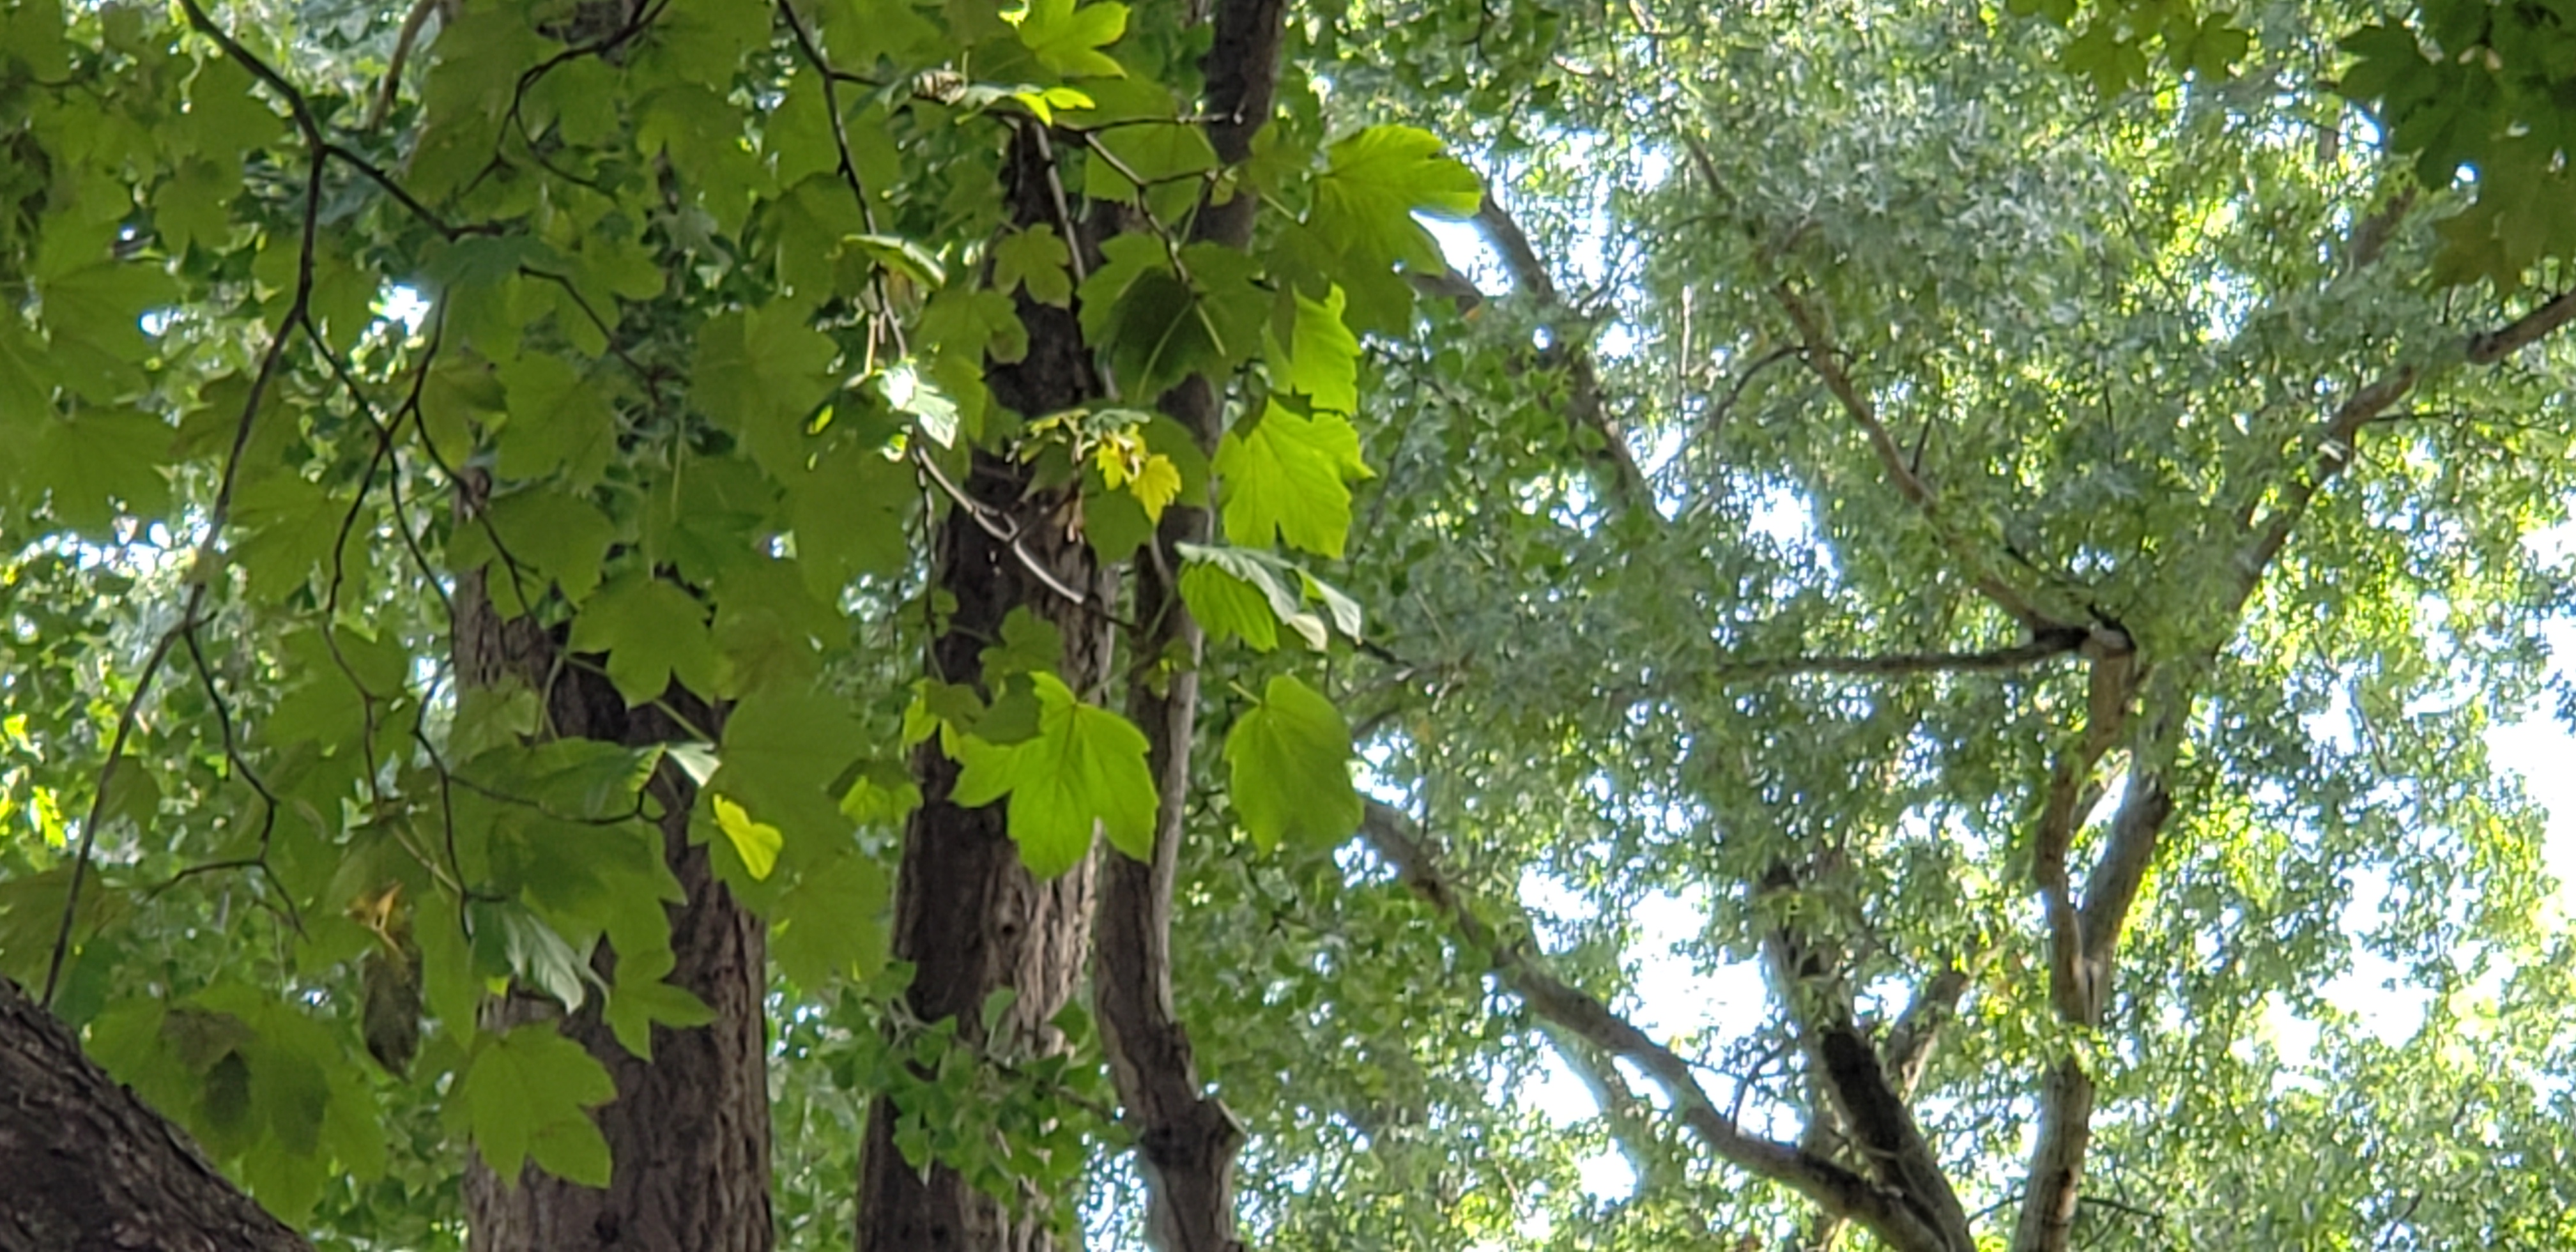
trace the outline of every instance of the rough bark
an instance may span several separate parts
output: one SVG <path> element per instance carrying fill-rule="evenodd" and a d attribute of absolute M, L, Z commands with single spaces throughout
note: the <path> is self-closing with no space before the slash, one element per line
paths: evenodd
<path fill-rule="evenodd" d="M 83 1054 L 72 1032 L 5 977 L 0 977 L 0 1252 L 309 1252 L 309 1245 L 219 1174 L 180 1129 L 154 1112 Z"/>
<path fill-rule="evenodd" d="M 1129 693 L 1128 714 L 1145 732 L 1159 796 L 1153 849 L 1147 861 L 1108 853 L 1095 939 L 1098 946 L 1093 995 L 1114 1084 L 1137 1131 L 1137 1157 L 1148 1191 L 1147 1241 L 1165 1252 L 1233 1252 L 1243 1246 L 1235 1237 L 1232 1170 L 1245 1133 L 1228 1108 L 1202 1088 L 1188 1034 L 1173 1010 L 1169 929 L 1186 802 L 1190 793 L 1203 635 L 1170 581 L 1180 564 L 1179 543 L 1206 543 L 1212 526 L 1206 510 L 1179 504 L 1165 511 L 1152 551 L 1135 564 L 1137 613 L 1150 624 L 1138 646 L 1140 655 L 1177 658 L 1181 663 L 1160 692 L 1140 682 Z M 1282 33 L 1283 0 L 1224 0 L 1213 13 L 1214 39 L 1204 61 L 1209 138 L 1220 159 L 1233 163 L 1249 158 L 1252 138 L 1272 112 Z M 1192 377 L 1163 398 L 1162 407 L 1212 456 L 1221 433 L 1220 397 L 1208 378 Z M 1197 231 L 1199 238 L 1239 248 L 1250 242 L 1258 198 L 1239 195 L 1224 204 L 1202 205 Z"/>
<path fill-rule="evenodd" d="M 595 1000 L 562 1020 L 561 1029 L 602 1063 L 616 1082 L 617 1099 L 593 1113 L 613 1156 L 608 1188 L 591 1189 L 526 1167 L 515 1180 L 502 1180 L 478 1160 L 470 1161 L 465 1187 L 473 1252 L 567 1252 L 613 1248 L 621 1252 L 767 1252 L 776 1242 L 770 1206 L 770 1131 L 764 1025 L 765 931 L 712 875 L 704 847 L 691 847 L 687 832 L 696 786 L 675 763 L 665 760 L 647 785 L 665 815 L 659 823 L 667 862 L 687 895 L 669 908 L 675 968 L 665 981 L 693 992 L 715 1011 L 714 1023 L 685 1030 L 654 1026 L 650 1061 L 632 1056 L 615 1038 Z M 459 578 L 455 654 L 460 684 L 489 685 L 514 676 L 543 693 L 554 733 L 642 746 L 719 732 L 722 712 L 675 685 L 662 698 L 689 726 L 654 707 L 632 708 L 595 668 L 558 663 L 559 636 L 527 619 L 502 620 L 477 573 Z M 551 999 L 516 993 L 486 1007 L 486 1024 L 499 1029 L 560 1014 Z M 615 955 L 603 941 L 593 963 L 605 982 L 613 979 Z"/>
<path fill-rule="evenodd" d="M 915 751 L 911 764 L 924 800 L 907 823 L 897 884 L 891 954 L 916 968 L 905 998 L 911 1014 L 923 1023 L 955 1018 L 960 1045 L 1003 1056 L 1036 1056 L 1063 1046 L 1049 1022 L 1076 992 L 1083 967 L 1096 876 L 1093 859 L 1043 883 L 1027 872 L 1006 832 L 1004 804 L 968 809 L 950 801 L 959 772 L 934 739 Z M 981 684 L 981 657 L 1012 610 L 1021 607 L 1056 626 L 1066 643 L 1059 674 L 1075 692 L 1092 692 L 1106 679 L 1111 640 L 1103 607 L 1113 587 L 1065 519 L 1070 501 L 1061 490 L 1033 491 L 1028 467 L 1013 459 L 978 454 L 934 540 L 934 578 L 955 604 L 928 652 L 928 673 L 946 683 Z M 872 1107 L 859 1173 L 857 1252 L 1037 1252 L 1051 1245 L 1047 1225 L 1026 1206 L 994 1199 L 936 1161 L 918 1170 L 894 1146 L 899 1110 L 882 1097 Z M 987 371 L 995 400 L 1028 417 L 1044 416 L 1096 400 L 1101 391 L 1074 315 L 1022 297 L 1017 307 L 1030 341 L 1025 359 Z M 1024 224 L 1054 223 L 1060 215 L 1052 152 L 1042 131 L 1024 127 L 1014 135 L 1005 181 L 1014 219 Z M 988 994 L 1005 986 L 1018 993 L 990 1039 L 978 1011 Z"/>

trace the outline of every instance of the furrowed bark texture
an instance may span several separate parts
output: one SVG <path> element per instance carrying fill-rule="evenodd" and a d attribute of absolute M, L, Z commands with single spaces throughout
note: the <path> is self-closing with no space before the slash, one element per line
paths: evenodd
<path fill-rule="evenodd" d="M 762 995 L 765 985 L 765 934 L 758 919 L 738 905 L 713 875 L 704 849 L 687 840 L 696 786 L 675 763 L 665 760 L 647 784 L 666 814 L 659 824 L 666 860 L 687 896 L 669 909 L 676 966 L 666 981 L 695 993 L 716 1012 L 713 1024 L 686 1029 L 652 1028 L 652 1060 L 633 1057 L 613 1036 L 595 999 L 562 1020 L 561 1029 L 602 1063 L 616 1082 L 617 1099 L 593 1113 L 613 1156 L 609 1188 L 588 1188 L 529 1168 L 505 1181 L 476 1159 L 469 1162 L 465 1188 L 473 1252 L 578 1252 L 585 1249 L 662 1252 L 767 1252 L 776 1242 L 770 1206 L 770 1134 Z M 696 730 L 651 707 L 633 709 L 595 668 L 558 663 L 558 635 L 528 619 L 504 620 L 490 600 L 481 573 L 459 578 L 455 656 L 460 685 L 490 685 L 514 676 L 542 693 L 555 733 L 640 746 L 720 733 L 722 712 L 675 685 L 662 698 Z M 498 1029 L 562 1015 L 552 999 L 516 992 L 485 1007 L 486 1025 Z M 613 980 L 615 955 L 603 941 L 592 963 L 605 981 Z"/>
<path fill-rule="evenodd" d="M 907 823 L 896 891 L 892 955 L 916 967 L 907 1006 L 924 1023 L 955 1018 L 961 1045 L 1020 1058 L 1058 1050 L 1063 1041 L 1048 1023 L 1078 990 L 1096 878 L 1094 859 L 1041 883 L 1025 869 L 1005 829 L 1006 805 L 964 808 L 950 801 L 960 771 L 933 739 L 916 749 L 911 764 L 924 800 Z M 1062 491 L 1033 492 L 1026 465 L 978 453 L 962 488 L 972 504 L 958 504 L 937 524 L 933 576 L 956 606 L 928 651 L 929 674 L 945 682 L 981 683 L 981 652 L 999 639 L 1003 620 L 1017 607 L 1057 626 L 1066 644 L 1060 675 L 1075 692 L 1089 694 L 1105 679 L 1111 641 L 1102 607 L 1113 589 L 1070 524 L 1073 501 Z M 1052 1245 L 1047 1224 L 1027 1206 L 995 1200 L 937 1161 L 915 1169 L 894 1145 L 900 1111 L 882 1097 L 872 1107 L 860 1168 L 856 1244 L 858 1252 L 1038 1252 Z M 1074 314 L 1021 297 L 1017 307 L 1030 339 L 1025 359 L 987 371 L 995 400 L 1028 417 L 1059 412 L 1097 399 L 1099 385 Z M 1059 215 L 1052 152 L 1042 131 L 1015 131 L 1006 177 L 1014 218 L 1022 224 L 1055 223 Z M 978 1014 L 986 995 L 1005 986 L 1018 995 L 989 1039 Z M 1077 605 L 1058 586 L 1084 594 Z"/>
<path fill-rule="evenodd" d="M 309 1245 L 219 1174 L 181 1129 L 162 1118 L 83 1054 L 72 1031 L 5 977 L 0 977 L 0 1252 L 309 1252 Z"/>
<path fill-rule="evenodd" d="M 1149 738 L 1149 762 L 1159 793 L 1154 845 L 1148 861 L 1107 853 L 1095 940 L 1094 1004 L 1114 1082 L 1126 1113 L 1137 1124 L 1137 1162 L 1148 1186 L 1147 1241 L 1164 1252 L 1236 1252 L 1244 1246 L 1235 1236 L 1232 1170 L 1245 1133 L 1228 1108 L 1202 1088 L 1188 1034 L 1173 1010 L 1169 934 L 1178 857 L 1191 781 L 1203 635 L 1170 581 L 1181 565 L 1177 544 L 1208 542 L 1212 523 L 1205 509 L 1176 504 L 1164 513 L 1152 553 L 1135 562 L 1136 613 L 1150 625 L 1138 644 L 1140 656 L 1170 658 L 1179 664 L 1160 693 L 1141 682 L 1130 687 L 1127 712 Z M 1209 138 L 1220 159 L 1232 164 L 1250 156 L 1252 137 L 1272 113 L 1285 0 L 1223 0 L 1213 12 L 1214 39 L 1203 63 Z M 1212 457 L 1221 433 L 1221 398 L 1208 379 L 1193 376 L 1163 398 L 1162 406 Z M 1250 242 L 1258 200 L 1240 195 L 1223 205 L 1202 205 L 1197 234 L 1203 239 L 1239 248 Z"/>

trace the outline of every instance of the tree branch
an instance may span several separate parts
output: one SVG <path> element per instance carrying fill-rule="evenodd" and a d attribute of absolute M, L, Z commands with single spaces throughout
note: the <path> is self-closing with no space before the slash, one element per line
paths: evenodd
<path fill-rule="evenodd" d="M 2089 637 L 2083 630 L 2056 630 L 2017 646 L 1969 652 L 1934 652 L 1867 655 L 1828 655 L 1764 659 L 1720 664 L 1710 675 L 1719 681 L 1728 682 L 1805 675 L 1904 676 L 1939 673 L 2006 673 L 2081 650 Z"/>
<path fill-rule="evenodd" d="M 1917 471 L 1879 417 L 1872 402 L 1862 394 L 1837 359 L 1838 351 L 1813 308 L 1785 280 L 1774 285 L 1774 296 L 1798 334 L 1807 364 L 1856 424 L 1861 427 L 1872 450 L 1900 494 L 1940 531 L 1948 530 L 1939 497 Z M 2054 630 L 2083 629 L 2042 610 L 2035 602 L 1973 556 L 1967 572 L 1976 591 L 2039 637 Z"/>
<path fill-rule="evenodd" d="M 1748 1133 L 1714 1105 L 1688 1062 L 1589 995 L 1559 980 L 1527 952 L 1502 941 L 1436 869 L 1428 848 L 1411 819 L 1388 804 L 1370 800 L 1361 829 L 1377 852 L 1392 864 L 1404 885 L 1446 917 L 1465 944 L 1489 957 L 1493 974 L 1537 1015 L 1612 1056 L 1636 1066 L 1665 1091 L 1681 1121 L 1721 1159 L 1752 1174 L 1796 1190 L 1827 1210 L 1865 1226 L 1897 1252 L 1955 1252 L 1955 1245 L 1920 1216 L 1902 1195 L 1842 1166 L 1789 1144 Z"/>
<path fill-rule="evenodd" d="M 1772 969 L 1776 992 L 1794 1021 L 1813 1076 L 1830 1100 L 1833 1113 L 1866 1169 L 1947 1247 L 1965 1252 L 1974 1247 L 1965 1212 L 1910 1108 L 1859 1022 L 1848 974 L 1852 963 L 1842 947 L 1789 920 L 1766 933 L 1762 947 Z M 1780 862 L 1765 875 L 1761 890 L 1767 893 L 1799 890 L 1805 876 L 1798 867 Z"/>
<path fill-rule="evenodd" d="M 1603 445 L 1594 457 L 1607 470 L 1615 498 L 1629 510 L 1652 509 L 1652 491 L 1617 421 L 1608 414 L 1587 334 L 1576 333 L 1580 329 L 1526 232 L 1498 199 L 1488 192 L 1473 219 L 1501 257 L 1517 288 L 1529 296 L 1556 341 L 1548 351 L 1565 371 L 1568 385 L 1568 424 L 1599 436 Z"/>
<path fill-rule="evenodd" d="M 1961 1002 L 1973 979 L 1969 969 L 1952 965 L 1937 972 L 1918 989 L 1881 1044 L 1881 1061 L 1892 1077 L 1901 1096 L 1910 1099 L 1918 1087 L 1943 1030 L 1955 1020 Z"/>

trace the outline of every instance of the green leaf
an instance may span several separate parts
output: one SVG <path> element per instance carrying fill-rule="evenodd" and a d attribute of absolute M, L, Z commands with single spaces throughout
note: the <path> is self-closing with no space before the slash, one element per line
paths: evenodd
<path fill-rule="evenodd" d="M 460 573 L 488 566 L 486 581 L 491 600 L 508 616 L 527 615 L 550 584 L 559 587 L 567 598 L 579 602 L 599 586 L 608 546 L 618 537 L 615 525 L 590 501 L 553 490 L 526 490 L 495 498 L 479 518 L 461 520 L 449 550 L 449 566 Z"/>
<path fill-rule="evenodd" d="M 710 320 L 700 333 L 692 371 L 691 398 L 698 408 L 724 427 L 759 444 L 764 434 L 797 432 L 826 397 L 834 381 L 829 368 L 839 351 L 830 338 L 810 325 L 803 311 L 785 301 L 751 310 L 726 314 Z"/>
<path fill-rule="evenodd" d="M 515 479 L 541 478 L 563 469 L 566 481 L 577 489 L 596 484 L 616 448 L 615 414 L 604 391 L 562 357 L 532 352 L 499 365 L 497 373 L 506 392 L 509 415 L 500 432 L 496 468 L 502 476 Z"/>
<path fill-rule="evenodd" d="M 1275 536 L 1296 547 L 1335 558 L 1342 554 L 1350 521 L 1350 494 L 1345 481 L 1369 476 L 1359 456 L 1357 433 L 1346 419 L 1328 413 L 1311 417 L 1299 416 L 1274 402 L 1251 424 L 1225 433 L 1213 465 L 1221 480 L 1224 522 L 1229 540 L 1240 545 L 1267 545 Z"/>
<path fill-rule="evenodd" d="M 1282 389 L 1306 396 L 1312 410 L 1351 416 L 1358 412 L 1357 369 L 1360 347 L 1344 316 L 1347 298 L 1341 287 L 1333 286 L 1321 302 L 1301 295 L 1293 296 L 1295 312 L 1289 353 L 1277 376 Z"/>
<path fill-rule="evenodd" d="M 1241 717 L 1227 737 L 1225 748 L 1233 806 L 1255 845 L 1267 851 L 1286 837 L 1317 845 L 1335 842 L 1358 828 L 1364 806 L 1350 779 L 1351 737 L 1347 721 L 1330 701 L 1289 674 L 1271 677 L 1261 702 Z"/>
<path fill-rule="evenodd" d="M 618 1041 L 631 1055 L 650 1061 L 653 1025 L 685 1029 L 715 1022 L 715 1011 L 691 991 L 664 981 L 676 965 L 675 955 L 666 950 L 640 954 L 619 953 L 615 985 L 605 1004 L 604 1017 Z"/>
<path fill-rule="evenodd" d="M 1107 261 L 1081 288 L 1085 334 L 1106 345 L 1121 386 L 1137 394 L 1153 395 L 1193 373 L 1221 374 L 1255 353 L 1271 297 L 1257 284 L 1258 270 L 1249 256 L 1214 244 L 1194 244 L 1183 250 L 1186 282 L 1154 240 L 1129 236 L 1103 246 Z"/>
<path fill-rule="evenodd" d="M 1472 217 L 1482 201 L 1482 184 L 1470 168 L 1442 154 L 1442 143 L 1431 133 L 1407 126 L 1383 125 L 1364 129 L 1329 146 L 1326 172 L 1316 180 L 1311 224 L 1330 245 L 1364 265 L 1386 265 L 1403 262 L 1432 266 L 1441 259 L 1436 246 L 1414 217 L 1415 212 L 1455 219 Z"/>
<path fill-rule="evenodd" d="M 1006 293 L 1023 285 L 1032 300 L 1059 308 L 1069 307 L 1074 289 L 1070 268 L 1071 250 L 1051 225 L 1040 224 L 1006 234 L 993 248 L 992 287 Z"/>
<path fill-rule="evenodd" d="M 57 520 L 76 533 L 94 539 L 108 539 L 120 514 L 151 520 L 166 514 L 171 506 L 169 484 L 160 467 L 168 461 L 175 431 L 157 417 L 126 410 L 83 409 L 66 419 L 39 418 L 34 447 L 27 450 L 29 482 L 50 484 L 52 509 Z"/>
<path fill-rule="evenodd" d="M 631 706 L 660 698 L 676 679 L 685 690 L 702 695 L 714 691 L 718 677 L 717 657 L 708 631 L 706 606 L 681 588 L 638 571 L 623 574 L 583 604 L 569 640 L 575 652 L 605 652 L 607 674 Z"/>
<path fill-rule="evenodd" d="M 244 486 L 236 496 L 232 520 L 249 535 L 233 545 L 232 560 L 245 571 L 251 593 L 263 599 L 275 600 L 302 586 L 332 560 L 349 506 L 329 496 L 322 487 L 292 473 L 265 476 Z M 339 549 L 345 567 L 363 552 L 359 537 L 352 535 L 348 546 Z"/>
<path fill-rule="evenodd" d="M 1009 796 L 1007 827 L 1030 871 L 1047 878 L 1069 870 L 1090 852 L 1095 826 L 1121 851 L 1140 860 L 1150 856 L 1158 795 L 1146 763 L 1147 742 L 1142 732 L 1117 713 L 1083 704 L 1056 675 L 1042 672 L 1031 675 L 1040 709 L 1038 733 L 1027 741 L 997 746 L 972 736 L 958 736 L 954 747 L 962 768 L 952 799 L 962 806 L 979 806 Z"/>
<path fill-rule="evenodd" d="M 1117 41 L 1125 31 L 1129 9 L 1122 3 L 1096 2 L 1077 8 L 1074 0 L 1032 0 L 1017 22 L 1020 41 L 1047 69 L 1068 77 L 1119 77 L 1125 72 L 1116 60 L 1098 50 Z"/>
<path fill-rule="evenodd" d="M 800 989 L 813 993 L 842 978 L 869 979 L 884 964 L 888 940 L 886 923 L 887 885 L 883 871 L 869 859 L 847 851 L 806 869 L 771 909 L 770 954 L 781 972 Z"/>
<path fill-rule="evenodd" d="M 606 1187 L 611 1171 L 607 1144 L 585 1111 L 615 1099 L 615 1086 L 604 1067 L 577 1043 L 560 1034 L 550 1022 L 528 1023 L 480 1043 L 455 1093 L 479 1155 L 502 1179 L 515 1179 L 532 1154 L 542 1168 L 585 1186 Z"/>
<path fill-rule="evenodd" d="M 842 444 L 817 457 L 812 468 L 787 478 L 788 520 L 794 534 L 797 563 L 809 591 L 818 599 L 836 606 L 849 586 L 862 576 L 888 576 L 902 571 L 913 554 L 906 521 L 917 504 L 919 490 L 908 467 L 874 450 Z"/>
<path fill-rule="evenodd" d="M 1278 618 L 1263 591 L 1213 564 L 1194 562 L 1185 566 L 1178 581 L 1179 592 L 1191 613 L 1211 638 L 1237 637 L 1258 651 L 1267 652 L 1276 648 Z"/>
<path fill-rule="evenodd" d="M 586 961 L 560 935 L 526 907 L 514 901 L 476 901 L 469 905 L 476 968 L 480 971 L 503 973 L 556 999 L 569 1011 L 578 1010 L 588 997 L 587 984 L 595 978 Z"/>
<path fill-rule="evenodd" d="M 759 691 L 747 696 L 728 714 L 719 753 L 720 767 L 708 787 L 733 798 L 763 822 L 780 827 L 782 837 L 820 848 L 847 839 L 851 823 L 840 815 L 834 785 L 867 745 L 862 726 L 842 699 L 814 690 Z"/>
<path fill-rule="evenodd" d="M 1359 606 L 1343 593 L 1270 552 L 1247 548 L 1182 544 L 1177 548 L 1186 563 L 1181 591 L 1195 613 L 1201 601 L 1189 599 L 1194 588 L 1216 619 L 1233 626 L 1258 648 L 1263 637 L 1275 640 L 1275 630 L 1237 620 L 1261 613 L 1230 582 L 1253 593 L 1267 608 L 1267 621 L 1292 629 L 1317 651 L 1326 647 L 1333 627 L 1356 640 L 1362 625 Z M 1309 601 L 1321 602 L 1331 616 L 1331 624 L 1306 607 Z M 1210 571 L 1193 581 L 1191 570 Z"/>
<path fill-rule="evenodd" d="M 915 335 L 916 346 L 937 350 L 941 355 L 971 359 L 989 355 L 995 362 L 1010 363 L 1026 357 L 1029 335 L 1011 299 L 998 290 L 957 286 L 942 289 L 921 312 Z"/>
<path fill-rule="evenodd" d="M 712 799 L 718 827 L 734 848 L 754 880 L 766 880 L 775 867 L 784 838 L 777 827 L 754 821 L 742 807 L 726 797 L 719 795 Z"/>

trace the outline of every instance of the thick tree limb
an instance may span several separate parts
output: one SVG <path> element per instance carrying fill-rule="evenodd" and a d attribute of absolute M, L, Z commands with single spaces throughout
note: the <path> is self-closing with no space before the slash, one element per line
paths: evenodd
<path fill-rule="evenodd" d="M 1647 1188 L 1667 1189 L 1679 1186 L 1683 1180 L 1682 1164 L 1668 1143 L 1654 1132 L 1653 1107 L 1640 1096 L 1607 1055 L 1591 1043 L 1561 1029 L 1550 1028 L 1545 1033 L 1550 1044 L 1598 1105 L 1611 1136 Z M 1690 1214 L 1701 1236 L 1711 1233 L 1697 1212 Z"/>
<path fill-rule="evenodd" d="M 1681 1121 L 1721 1159 L 1740 1169 L 1797 1190 L 1831 1213 L 1845 1216 L 1868 1229 L 1897 1252 L 1956 1252 L 1957 1246 L 1924 1219 L 1903 1196 L 1865 1176 L 1790 1144 L 1747 1133 L 1712 1102 L 1688 1061 L 1607 1008 L 1601 1001 L 1559 980 L 1527 952 L 1501 940 L 1436 869 L 1429 850 L 1411 819 L 1388 804 L 1370 801 L 1361 828 L 1373 847 L 1395 867 L 1406 886 L 1447 918 L 1464 943 L 1489 957 L 1493 974 L 1540 1017 L 1618 1059 L 1636 1066 L 1665 1091 Z"/>
<path fill-rule="evenodd" d="M 0 1249 L 54 1252 L 310 1252 L 307 1243 L 218 1173 L 183 1132 L 105 1073 L 82 1052 L 72 1032 L 5 977 L 0 977 L 0 1104 Z"/>
<path fill-rule="evenodd" d="M 2512 353 L 2537 342 L 2576 318 L 2576 290 L 2559 295 L 2504 326 L 2471 337 L 2464 347 L 2468 363 L 2480 365 L 2495 364 Z"/>
<path fill-rule="evenodd" d="M 1970 970 L 1955 966 L 1938 971 L 1921 986 L 1890 1029 L 1881 1047 L 1881 1060 L 1901 1096 L 1909 1101 L 1918 1087 L 1943 1031 L 1956 1019 L 1960 1004 L 1973 979 Z"/>
<path fill-rule="evenodd" d="M 1866 1170 L 1948 1248 L 1963 1252 L 1975 1247 L 1965 1211 L 1910 1109 L 1907 1096 L 1891 1078 L 1879 1051 L 1859 1025 L 1853 991 L 1846 973 L 1852 966 L 1848 953 L 1796 923 L 1782 923 L 1764 936 L 1763 947 L 1779 996 L 1796 1025 L 1810 1068 L 1831 1103 L 1833 1115 Z M 1796 890 L 1805 875 L 1794 865 L 1778 864 L 1765 876 L 1763 891 Z"/>
<path fill-rule="evenodd" d="M 1588 342 L 1525 231 L 1498 199 L 1488 192 L 1473 219 L 1500 256 L 1516 287 L 1530 297 L 1556 340 L 1547 353 L 1565 372 L 1568 386 L 1568 421 L 1576 430 L 1593 432 L 1603 441 L 1595 457 L 1607 471 L 1617 500 L 1628 509 L 1652 509 L 1652 491 L 1617 421 L 1607 411 L 1598 372 Z"/>

